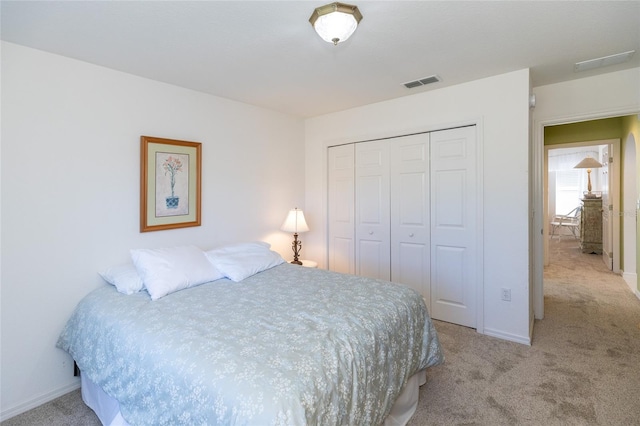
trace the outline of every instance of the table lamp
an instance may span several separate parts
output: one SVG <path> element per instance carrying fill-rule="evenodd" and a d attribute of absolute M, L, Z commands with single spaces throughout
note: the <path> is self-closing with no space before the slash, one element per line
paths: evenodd
<path fill-rule="evenodd" d="M 593 198 L 591 181 L 590 178 L 591 168 L 598 168 L 604 166 L 592 157 L 586 157 L 573 168 L 583 169 L 587 169 L 588 177 L 588 193 L 586 194 L 586 198 Z"/>
<path fill-rule="evenodd" d="M 294 232 L 294 240 L 292 243 L 292 249 L 294 253 L 294 258 L 292 264 L 302 265 L 302 263 L 299 259 L 299 256 L 302 244 L 298 239 L 298 233 L 307 232 L 309 229 L 304 217 L 303 211 L 297 208 L 290 210 L 285 220 L 280 229 L 286 232 Z"/>

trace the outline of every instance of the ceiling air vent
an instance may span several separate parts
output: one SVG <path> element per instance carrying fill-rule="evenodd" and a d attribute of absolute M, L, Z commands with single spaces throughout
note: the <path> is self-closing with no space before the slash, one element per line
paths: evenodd
<path fill-rule="evenodd" d="M 629 61 L 635 52 L 635 50 L 629 51 L 604 57 L 584 61 L 575 63 L 574 67 L 574 71 L 577 72 L 583 71 L 596 68 L 604 67 L 621 63 Z"/>
<path fill-rule="evenodd" d="M 434 76 L 425 77 L 417 80 L 404 83 L 402 84 L 407 88 L 412 88 L 438 82 L 440 81 L 440 78 L 436 75 L 432 75 Z"/>

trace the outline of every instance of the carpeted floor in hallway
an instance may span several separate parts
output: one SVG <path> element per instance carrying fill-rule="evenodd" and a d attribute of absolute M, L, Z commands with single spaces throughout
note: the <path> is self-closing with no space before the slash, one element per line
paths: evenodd
<path fill-rule="evenodd" d="M 436 326 L 445 350 L 446 363 L 428 371 L 428 381 L 421 390 L 418 410 L 409 426 L 446 425 L 640 425 L 640 302 L 621 277 L 607 270 L 601 256 L 581 253 L 577 240 L 564 237 L 559 241 L 555 238 L 550 245 L 551 263 L 544 272 L 545 318 L 535 322 L 533 343 L 530 347 L 477 334 L 474 330 L 439 322 Z"/>

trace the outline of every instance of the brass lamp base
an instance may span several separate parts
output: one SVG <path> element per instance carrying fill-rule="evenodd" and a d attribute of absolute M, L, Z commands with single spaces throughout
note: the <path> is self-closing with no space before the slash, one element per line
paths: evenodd
<path fill-rule="evenodd" d="M 302 265 L 302 263 L 299 259 L 299 253 L 301 249 L 301 245 L 302 245 L 300 241 L 298 241 L 298 234 L 294 232 L 294 240 L 292 243 L 292 249 L 294 253 L 294 259 L 290 263 L 298 265 Z"/>

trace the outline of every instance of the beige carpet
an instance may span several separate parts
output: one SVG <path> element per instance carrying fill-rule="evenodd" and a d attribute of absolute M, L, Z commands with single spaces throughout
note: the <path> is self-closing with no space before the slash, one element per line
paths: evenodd
<path fill-rule="evenodd" d="M 100 426 L 101 422 L 91 409 L 86 406 L 82 400 L 80 390 L 76 390 L 52 401 L 1 423 L 2 426 Z"/>
<path fill-rule="evenodd" d="M 600 255 L 581 254 L 576 240 L 565 238 L 559 242 L 555 239 L 551 246 L 551 265 L 545 269 L 545 319 L 535 322 L 533 343 L 531 347 L 479 335 L 476 331 L 445 323 L 436 323 L 445 351 L 446 363 L 428 371 L 428 381 L 421 391 L 418 411 L 409 424 L 413 426 L 448 425 L 640 425 L 640 303 L 620 276 L 607 270 Z"/>
<path fill-rule="evenodd" d="M 592 425 L 622 426 L 640 425 L 640 303 L 620 277 L 606 270 L 600 256 L 580 253 L 576 240 L 565 238 L 560 242 L 554 240 L 551 247 L 552 263 L 545 271 L 545 320 L 536 321 L 532 347 L 480 335 L 471 329 L 441 322 L 435 323 L 446 355 L 446 363 L 429 370 L 426 384 L 421 388 L 419 407 L 409 426 L 446 425 Z M 2 426 L 33 425 L 99 425 L 97 418 L 81 401 L 80 394 L 76 391 L 26 413 L 3 422 Z"/>

